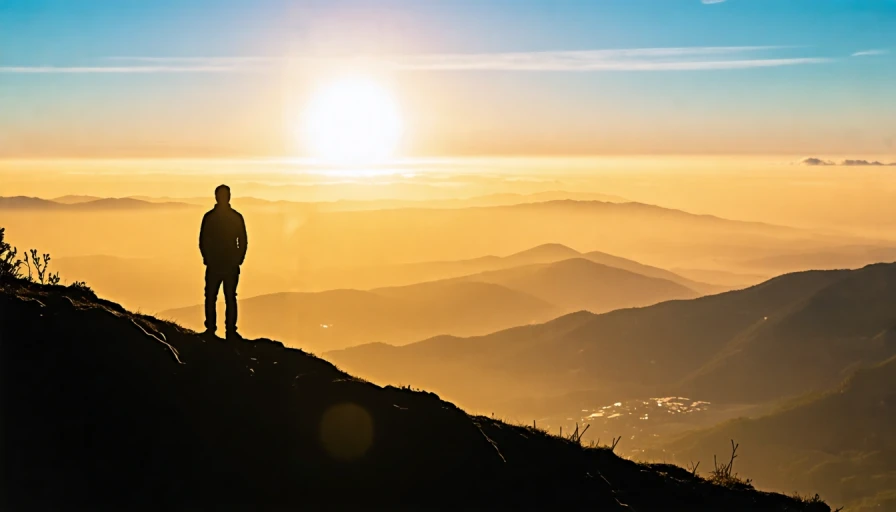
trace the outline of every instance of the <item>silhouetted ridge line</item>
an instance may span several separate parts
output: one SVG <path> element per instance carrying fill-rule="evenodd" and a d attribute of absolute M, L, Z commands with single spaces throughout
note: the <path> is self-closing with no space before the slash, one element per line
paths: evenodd
<path fill-rule="evenodd" d="M 830 511 L 824 504 L 807 504 L 782 495 L 731 490 L 691 476 L 689 472 L 670 465 L 643 465 L 619 458 L 607 449 L 588 449 L 530 428 L 510 426 L 489 418 L 472 417 L 433 394 L 379 386 L 352 377 L 327 362 L 268 339 L 235 344 L 204 339 L 173 324 L 133 314 L 82 289 L 40 286 L 16 282 L 0 284 L 0 356 L 2 387 L 3 508 L 8 510 L 102 508 L 164 510 L 300 508 L 342 510 L 355 505 L 367 509 L 555 509 L 574 506 L 608 510 L 781 510 Z M 179 353 L 180 365 L 155 335 Z"/>
<path fill-rule="evenodd" d="M 195 208 L 195 205 L 181 202 L 151 202 L 133 198 L 91 198 L 87 196 L 65 196 L 58 198 L 61 202 L 33 197 L 20 196 L 0 197 L 0 209 L 54 210 L 73 211 L 118 210 L 149 210 Z"/>
<path fill-rule="evenodd" d="M 692 218 L 699 220 L 726 222 L 746 226 L 770 228 L 792 231 L 800 231 L 799 229 L 787 226 L 754 221 L 747 221 L 725 218 L 710 214 L 700 214 L 651 204 L 632 201 L 618 203 L 594 200 L 576 200 L 566 199 L 527 203 L 505 206 L 497 206 L 489 208 L 517 208 L 521 209 L 556 206 L 577 207 L 601 207 L 627 211 L 637 210 L 659 212 L 669 215 Z"/>
<path fill-rule="evenodd" d="M 757 403 L 788 398 L 831 385 L 857 366 L 872 364 L 896 354 L 896 338 L 879 335 L 896 325 L 896 264 L 874 264 L 858 270 L 807 271 L 780 276 L 753 287 L 689 300 L 673 300 L 641 308 L 621 309 L 597 315 L 566 316 L 544 324 L 528 325 L 471 338 L 435 338 L 399 347 L 354 347 L 325 354 L 328 358 L 355 374 L 384 383 L 413 382 L 433 390 L 470 408 L 514 415 L 524 412 L 506 404 L 532 396 L 560 397 L 583 390 L 592 391 L 596 401 L 612 402 L 659 396 L 686 396 L 714 402 Z"/>

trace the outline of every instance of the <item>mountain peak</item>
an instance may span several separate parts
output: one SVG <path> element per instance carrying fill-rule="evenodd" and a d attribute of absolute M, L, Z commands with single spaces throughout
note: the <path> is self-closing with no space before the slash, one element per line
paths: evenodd
<path fill-rule="evenodd" d="M 557 243 L 546 243 L 510 255 L 505 258 L 510 259 L 533 262 L 547 262 L 576 257 L 581 255 L 580 252 L 565 245 Z"/>

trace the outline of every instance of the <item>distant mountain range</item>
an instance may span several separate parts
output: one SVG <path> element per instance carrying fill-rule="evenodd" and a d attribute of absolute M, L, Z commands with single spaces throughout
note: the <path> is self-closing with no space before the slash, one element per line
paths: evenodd
<path fill-rule="evenodd" d="M 734 221 L 636 203 L 551 201 L 547 202 L 478 208 L 444 209 L 425 208 L 364 211 L 334 211 L 311 216 L 298 226 L 284 242 L 284 250 L 301 254 L 315 267 L 379 266 L 417 261 L 463 260 L 483 254 L 509 253 L 550 241 L 573 247 L 593 247 L 599 244 L 602 250 L 643 261 L 659 261 L 662 265 L 763 256 L 779 253 L 797 242 L 810 249 L 846 243 L 843 239 L 796 229 L 759 223 Z M 358 254 L 365 254 L 359 263 Z"/>
<path fill-rule="evenodd" d="M 874 246 L 878 241 L 843 235 L 821 234 L 810 231 L 759 223 L 735 221 L 636 203 L 564 200 L 500 206 L 437 208 L 422 201 L 413 207 L 356 211 L 320 210 L 311 203 L 267 204 L 243 209 L 254 245 L 249 254 L 264 254 L 265 268 L 294 280 L 294 290 L 311 291 L 343 286 L 367 288 L 407 284 L 421 280 L 394 282 L 373 279 L 362 286 L 338 281 L 343 268 L 385 269 L 423 262 L 475 260 L 484 254 L 510 254 L 548 242 L 607 253 L 661 268 L 719 269 L 749 274 L 776 274 L 771 269 L 742 267 L 750 262 L 788 254 L 797 243 L 806 255 L 849 246 Z M 203 206 L 184 203 L 153 203 L 134 198 L 98 199 L 87 197 L 65 197 L 59 202 L 33 198 L 0 198 L 0 210 L 8 212 L 3 221 L 10 233 L 29 233 L 25 243 L 44 248 L 59 256 L 97 254 L 188 260 L 195 257 L 195 239 L 201 212 L 210 207 L 211 200 L 203 200 Z M 451 266 L 418 270 L 427 281 L 501 268 L 468 261 L 471 270 L 451 270 Z M 717 291 L 723 288 L 704 288 L 679 278 L 678 283 L 703 293 Z M 109 211 L 144 212 L 148 215 L 129 215 L 127 219 L 103 214 Z M 597 262 L 620 267 L 621 261 L 601 261 L 590 255 Z M 171 243 L 151 244 L 162 237 Z M 651 269 L 630 269 L 641 274 Z M 404 273 L 409 266 L 392 272 Z M 115 241 L 106 235 L 115 232 Z M 34 230 L 35 221 L 43 228 Z"/>
<path fill-rule="evenodd" d="M 328 269 L 289 276 L 262 265 L 251 265 L 246 271 L 247 278 L 240 284 L 241 297 L 251 297 L 287 291 L 324 291 L 336 289 L 359 289 L 366 290 L 472 276 L 490 271 L 581 258 L 649 277 L 672 282 L 700 294 L 720 292 L 728 288 L 689 280 L 667 271 L 603 253 L 593 252 L 584 255 L 565 246 L 549 244 L 504 257 L 489 256 L 460 262 L 440 262 L 374 267 Z M 197 277 L 202 275 L 203 268 L 198 258 L 187 262 L 170 259 L 142 257 L 118 257 L 105 255 L 54 258 L 52 264 L 66 282 L 86 281 L 97 291 L 129 308 L 157 312 L 196 303 L 202 299 L 202 288 L 196 284 Z M 660 300 L 693 296 L 693 292 L 677 290 L 682 293 L 648 293 L 636 296 L 635 303 L 614 297 L 608 303 L 610 308 L 653 303 Z M 597 295 L 611 291 L 603 282 L 587 293 Z M 577 309 L 592 308 L 587 302 L 573 301 L 569 306 Z M 492 278 L 484 275 L 479 281 L 488 281 Z M 566 311 L 556 310 L 556 316 Z"/>
<path fill-rule="evenodd" d="M 388 286 L 397 286 L 421 282 L 452 278 L 529 265 L 552 263 L 576 258 L 646 276 L 670 281 L 702 294 L 716 293 L 728 290 L 732 287 L 715 285 L 692 280 L 664 269 L 647 265 L 628 259 L 597 251 L 583 253 L 561 244 L 543 244 L 533 248 L 503 257 L 488 256 L 465 260 L 425 262 L 392 265 L 327 268 L 320 269 L 308 276 L 308 285 L 318 288 L 328 289 L 346 287 L 367 289 Z"/>
<path fill-rule="evenodd" d="M 537 298 L 496 285 L 482 283 L 440 282 L 379 291 L 338 290 L 310 293 L 278 293 L 240 300 L 240 329 L 248 336 L 274 336 L 313 352 L 321 352 L 330 347 L 344 347 L 372 341 L 388 340 L 394 343 L 405 343 L 443 332 L 484 333 L 514 325 L 543 321 L 556 312 L 553 306 Z M 164 311 L 159 315 L 197 329 L 203 324 L 203 306 L 196 306 Z"/>
<path fill-rule="evenodd" d="M 619 196 L 596 193 L 556 191 L 547 191 L 529 194 L 501 193 L 457 199 L 445 199 L 422 201 L 390 199 L 369 200 L 303 201 L 271 200 L 253 197 L 233 197 L 234 208 L 265 209 L 277 208 L 320 211 L 360 211 L 382 209 L 411 208 L 458 208 L 499 206 L 558 200 L 600 201 L 621 203 L 629 201 Z M 118 198 L 109 198 L 87 195 L 67 195 L 49 199 L 21 196 L 9 197 L 0 197 L 0 208 L 26 207 L 31 208 L 50 208 L 56 205 L 89 205 L 93 207 L 138 207 L 146 204 L 187 205 L 210 207 L 215 203 L 213 197 L 157 197 L 140 195 Z"/>
<path fill-rule="evenodd" d="M 755 403 L 795 396 L 831 385 L 859 367 L 876 363 L 896 354 L 893 328 L 896 324 L 896 264 L 879 264 L 852 271 L 813 271 L 785 275 L 748 289 L 688 300 L 670 301 L 639 309 L 624 309 L 603 314 L 577 313 L 538 326 L 523 326 L 481 337 L 465 338 L 443 336 L 400 347 L 376 344 L 327 353 L 327 357 L 343 367 L 378 382 L 401 382 L 424 386 L 471 407 L 486 407 L 528 394 L 559 394 L 582 390 L 595 390 L 602 399 L 612 401 L 650 396 L 689 396 L 702 400 Z M 480 375 L 487 375 L 492 387 L 476 386 Z"/>
<path fill-rule="evenodd" d="M 620 203 L 629 201 L 619 196 L 607 194 L 583 192 L 553 191 L 545 191 L 531 194 L 501 193 L 454 199 L 438 199 L 425 201 L 392 199 L 362 200 L 308 201 L 269 200 L 255 197 L 233 197 L 233 206 L 250 208 L 265 207 L 306 208 L 311 207 L 318 211 L 357 211 L 381 209 L 414 208 L 428 208 L 432 209 L 443 208 L 457 208 L 498 206 L 558 200 L 599 201 Z M 134 196 L 134 198 L 151 202 L 184 202 L 201 205 L 209 205 L 209 198 L 203 197 L 176 198 L 166 197 Z"/>
<path fill-rule="evenodd" d="M 478 274 L 460 279 L 497 284 L 541 298 L 567 312 L 583 310 L 600 313 L 617 309 L 650 305 L 666 300 L 696 298 L 699 293 L 669 280 L 651 277 L 618 268 L 600 264 L 581 257 L 550 263 L 528 265 Z"/>
<path fill-rule="evenodd" d="M 82 211 L 111 210 L 137 210 L 183 208 L 192 208 L 196 206 L 181 202 L 151 202 L 130 198 L 96 198 L 88 196 L 64 196 L 58 200 L 51 200 L 21 196 L 13 197 L 0 197 L 0 210 L 6 209 L 15 210 L 60 210 L 67 211 L 71 210 Z"/>
<path fill-rule="evenodd" d="M 740 266 L 745 269 L 752 269 L 776 274 L 801 270 L 808 268 L 823 270 L 829 269 L 852 268 L 862 267 L 871 263 L 892 261 L 896 260 L 896 247 L 880 244 L 875 245 L 852 245 L 831 247 L 814 251 L 790 252 L 746 260 L 739 262 Z"/>
<path fill-rule="evenodd" d="M 596 263 L 583 258 L 575 258 L 551 263 L 530 264 L 456 278 L 397 287 L 379 288 L 367 291 L 337 290 L 309 293 L 279 293 L 240 300 L 240 327 L 252 335 L 274 336 L 312 351 L 320 351 L 372 342 L 405 343 L 440 334 L 475 335 L 546 320 L 567 312 L 587 309 L 600 312 L 618 308 L 647 305 L 670 299 L 696 297 L 699 293 L 674 282 Z M 203 308 L 198 306 L 165 311 L 160 315 L 197 328 L 202 325 Z M 554 245 L 512 256 L 508 260 L 523 263 L 550 251 L 556 254 L 564 251 Z"/>
<path fill-rule="evenodd" d="M 284 250 L 301 254 L 316 268 L 359 266 L 358 254 L 364 254 L 361 265 L 378 266 L 424 261 L 465 260 L 483 254 L 509 253 L 549 241 L 573 247 L 588 247 L 659 266 L 718 267 L 721 263 L 781 254 L 798 244 L 807 251 L 869 241 L 846 236 L 819 234 L 811 231 L 760 223 L 729 220 L 637 203 L 552 201 L 508 206 L 454 209 L 433 209 L 425 208 L 365 211 L 337 211 L 308 216 L 283 243 Z"/>

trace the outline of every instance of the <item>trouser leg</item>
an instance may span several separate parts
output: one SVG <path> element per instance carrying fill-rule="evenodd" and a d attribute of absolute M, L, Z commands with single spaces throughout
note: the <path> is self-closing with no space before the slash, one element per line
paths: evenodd
<path fill-rule="evenodd" d="M 206 267 L 205 280 L 205 328 L 213 332 L 217 329 L 216 318 L 216 305 L 218 292 L 222 282 L 222 274 L 209 267 Z"/>
<path fill-rule="evenodd" d="M 237 329 L 237 319 L 238 315 L 237 302 L 237 287 L 239 280 L 239 267 L 228 271 L 223 280 L 223 285 L 226 308 L 225 321 L 226 331 L 229 333 L 236 333 Z"/>

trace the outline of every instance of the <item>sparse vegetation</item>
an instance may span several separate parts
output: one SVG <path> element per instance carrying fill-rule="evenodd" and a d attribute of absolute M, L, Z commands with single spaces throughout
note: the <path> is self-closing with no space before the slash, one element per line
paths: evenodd
<path fill-rule="evenodd" d="M 14 278 L 18 278 L 20 274 L 21 261 L 17 257 L 17 248 L 13 247 L 5 241 L 5 228 L 0 228 L 0 279 Z"/>
<path fill-rule="evenodd" d="M 86 282 L 82 281 L 75 281 L 68 286 L 74 289 L 92 294 L 93 290 L 88 286 Z"/>
<path fill-rule="evenodd" d="M 48 268 L 51 257 L 47 252 L 40 255 L 37 249 L 31 249 L 29 258 L 29 253 L 25 253 L 25 258 L 24 262 L 28 270 L 28 280 L 34 282 L 35 280 L 32 274 L 32 264 L 36 275 L 36 282 L 43 284 L 57 285 L 60 281 L 59 273 L 52 274 L 48 274 Z"/>
<path fill-rule="evenodd" d="M 695 462 L 697 463 L 692 462 L 687 465 L 687 468 L 693 477 L 697 477 L 698 475 L 698 470 L 700 463 L 700 461 Z"/>
<path fill-rule="evenodd" d="M 737 473 L 733 472 L 733 468 L 734 462 L 737 457 L 737 450 L 739 446 L 732 438 L 731 443 L 731 455 L 727 464 L 720 465 L 714 455 L 714 469 L 710 472 L 710 476 L 709 480 L 715 484 L 734 489 L 753 489 L 752 480 L 739 477 Z M 696 466 L 693 471 L 696 472 Z"/>
<path fill-rule="evenodd" d="M 802 496 L 799 492 L 795 492 L 793 496 L 796 499 L 804 503 L 810 504 L 823 503 L 823 501 L 817 493 L 813 496 Z"/>
<path fill-rule="evenodd" d="M 50 285 L 58 285 L 61 280 L 58 272 L 49 273 L 48 269 L 51 258 L 49 253 L 40 254 L 38 250 L 33 248 L 24 253 L 24 260 L 18 259 L 18 249 L 5 241 L 5 228 L 0 228 L 0 279 L 12 279 L 24 278 L 31 282 Z M 23 276 L 22 269 L 23 265 L 27 270 L 27 276 Z M 77 282 L 85 288 L 87 283 Z"/>
<path fill-rule="evenodd" d="M 615 453 L 615 449 L 618 444 L 621 440 L 623 436 L 618 436 L 620 437 L 615 437 L 611 438 L 611 442 L 607 444 L 602 446 L 600 443 L 600 438 L 599 438 L 591 443 L 591 447 L 599 448 L 604 447 L 602 448 L 607 448 L 611 451 Z"/>
<path fill-rule="evenodd" d="M 576 423 L 575 431 L 566 436 L 563 435 L 563 431 L 561 426 L 559 437 L 563 438 L 581 445 L 582 442 L 582 438 L 587 430 L 590 428 L 590 424 L 585 426 L 580 432 L 578 423 Z"/>
<path fill-rule="evenodd" d="M 821 499 L 820 495 L 817 493 L 812 496 L 803 496 L 798 492 L 794 492 L 793 498 L 806 505 L 823 506 L 828 506 L 823 499 Z M 834 508 L 833 512 L 841 512 L 845 509 L 843 507 L 839 507 L 835 509 Z"/>

